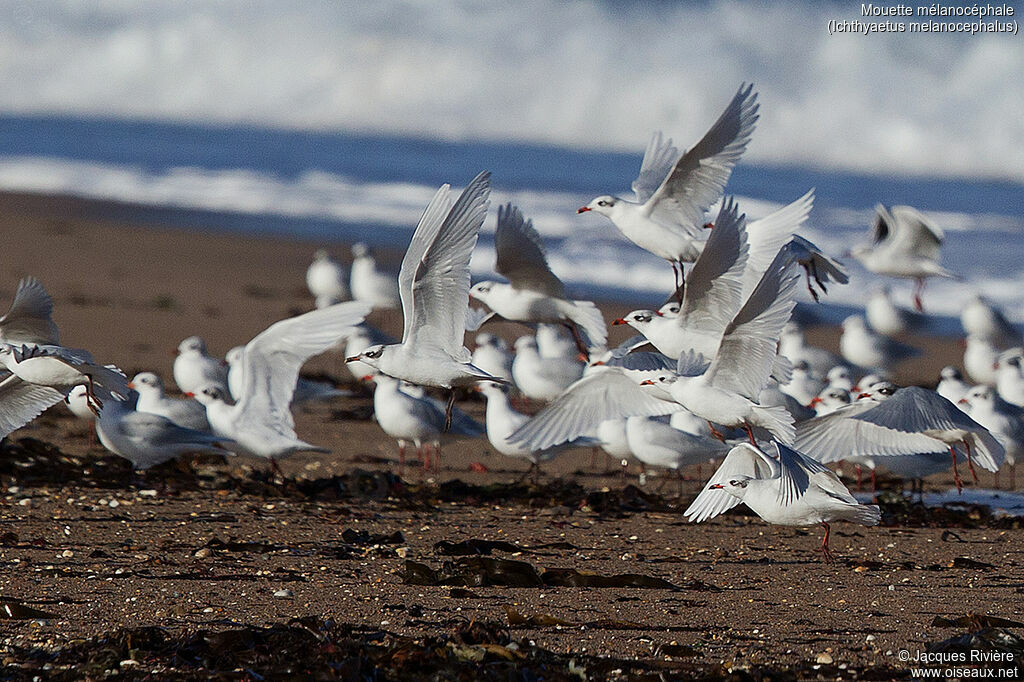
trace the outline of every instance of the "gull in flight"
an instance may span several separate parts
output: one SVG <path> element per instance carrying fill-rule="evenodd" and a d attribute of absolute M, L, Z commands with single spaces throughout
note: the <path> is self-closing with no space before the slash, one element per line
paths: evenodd
<path fill-rule="evenodd" d="M 752 445 L 741 443 L 732 449 L 702 491 L 684 513 L 690 522 L 701 522 L 719 515 L 742 502 L 764 520 L 772 524 L 802 526 L 821 524 L 825 532 L 820 550 L 825 561 L 830 563 L 835 559 L 829 547 L 831 521 L 842 520 L 868 526 L 878 525 L 881 517 L 879 506 L 860 504 L 832 471 L 820 463 L 783 444 L 771 442 L 767 453 Z"/>
<path fill-rule="evenodd" d="M 205 405 L 209 422 L 215 435 L 235 441 L 232 446 L 257 456 L 270 459 L 272 467 L 277 468 L 276 460 L 298 450 L 329 452 L 298 439 L 294 430 L 294 420 L 289 409 L 300 368 L 311 357 L 329 349 L 369 312 L 370 304 L 354 301 L 334 305 L 276 322 L 246 344 L 242 353 L 242 382 L 237 402 L 231 406 L 227 389 L 218 384 L 208 384 L 191 395 Z"/>
<path fill-rule="evenodd" d="M 909 206 L 893 206 L 890 211 L 880 204 L 876 206 L 876 214 L 871 234 L 872 244 L 854 247 L 849 253 L 870 271 L 878 274 L 915 279 L 914 302 L 917 312 L 923 312 L 921 295 L 926 278 L 934 276 L 957 278 L 954 274 L 938 265 L 944 234 L 940 227 Z"/>
<path fill-rule="evenodd" d="M 592 211 L 607 216 L 625 237 L 639 246 L 672 263 L 678 289 L 681 263 L 696 261 L 704 242 L 705 211 L 722 196 L 733 168 L 745 150 L 758 119 L 756 97 L 751 85 L 742 85 L 728 106 L 701 140 L 681 156 L 670 140 L 663 140 L 660 132 L 653 135 L 644 154 L 639 175 L 632 185 L 636 202 L 608 195 L 599 196 L 579 209 L 578 213 Z"/>
<path fill-rule="evenodd" d="M 85 385 L 88 403 L 95 414 L 102 406 L 102 402 L 96 395 L 95 387 L 99 384 L 121 400 L 129 396 L 128 380 L 118 368 L 112 365 L 105 366 L 96 364 L 88 351 L 47 344 L 14 346 L 5 344 L 0 346 L 0 362 L 16 377 L 27 383 L 54 388 L 65 396 L 76 386 Z"/>
<path fill-rule="evenodd" d="M 572 333 L 579 352 L 589 358 L 591 350 L 605 346 L 607 331 L 600 310 L 590 301 L 568 299 L 562 282 L 549 268 L 540 236 L 530 221 L 525 219 L 519 208 L 510 203 L 499 207 L 495 237 L 496 259 L 495 270 L 509 282 L 481 281 L 470 289 L 469 296 L 487 305 L 492 311 L 492 316 L 497 315 L 507 320 L 529 323 L 565 324 Z"/>
<path fill-rule="evenodd" d="M 471 385 L 482 380 L 503 381 L 472 365 L 470 352 L 463 346 L 470 288 L 469 261 L 488 207 L 490 173 L 485 171 L 472 180 L 453 204 L 449 185 L 443 185 L 428 205 L 418 224 L 402 262 L 399 279 L 404 325 L 402 343 L 371 346 L 345 362 L 359 360 L 384 374 L 420 385 L 449 389 L 449 397 L 445 412 L 445 429 L 450 428 L 455 387 Z"/>

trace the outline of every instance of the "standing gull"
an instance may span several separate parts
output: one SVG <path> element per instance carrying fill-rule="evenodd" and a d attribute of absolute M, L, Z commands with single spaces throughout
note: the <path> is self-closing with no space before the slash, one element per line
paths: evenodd
<path fill-rule="evenodd" d="M 472 180 L 453 205 L 449 185 L 443 185 L 428 205 L 417 226 L 401 266 L 399 284 L 404 320 L 403 338 L 400 344 L 374 345 L 346 361 L 360 360 L 383 373 L 415 384 L 444 388 L 450 391 L 445 416 L 445 430 L 450 427 L 455 387 L 470 385 L 483 380 L 502 381 L 472 365 L 470 352 L 463 346 L 470 285 L 469 261 L 488 207 L 490 173 L 485 171 Z"/>

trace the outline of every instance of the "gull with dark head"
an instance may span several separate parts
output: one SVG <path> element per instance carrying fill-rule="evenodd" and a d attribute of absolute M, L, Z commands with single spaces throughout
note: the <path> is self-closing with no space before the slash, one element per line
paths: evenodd
<path fill-rule="evenodd" d="M 404 321 L 402 343 L 371 346 L 345 362 L 359 360 L 385 374 L 417 384 L 447 389 L 470 385 L 482 380 L 501 381 L 471 364 L 471 353 L 463 346 L 470 287 L 469 261 L 488 207 L 490 172 L 483 172 L 472 180 L 453 204 L 449 185 L 442 186 L 428 205 L 417 226 L 402 263 L 399 282 Z M 447 403 L 445 428 L 450 427 L 455 392 L 451 392 Z"/>
<path fill-rule="evenodd" d="M 677 265 L 696 260 L 704 243 L 705 213 L 722 195 L 733 168 L 745 150 L 758 119 L 757 95 L 752 90 L 753 86 L 744 84 L 712 127 L 696 145 L 681 156 L 670 140 L 663 140 L 660 132 L 653 135 L 646 149 L 638 176 L 632 185 L 636 200 L 632 201 L 608 195 L 599 196 L 579 209 L 578 213 L 593 211 L 609 218 L 625 237 L 642 248 L 670 262 L 679 282 Z"/>

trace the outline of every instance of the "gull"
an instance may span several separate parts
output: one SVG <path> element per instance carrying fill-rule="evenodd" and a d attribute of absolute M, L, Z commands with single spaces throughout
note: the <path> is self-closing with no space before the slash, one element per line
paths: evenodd
<path fill-rule="evenodd" d="M 995 387 L 1000 397 L 1007 402 L 1018 407 L 1024 407 L 1024 348 L 1012 348 L 999 355 L 995 367 Z"/>
<path fill-rule="evenodd" d="M 841 388 L 849 391 L 853 391 L 854 383 L 850 368 L 844 365 L 838 365 L 828 370 L 826 374 L 826 383 L 827 387 Z"/>
<path fill-rule="evenodd" d="M 814 243 L 799 235 L 794 235 L 785 247 L 789 252 L 790 259 L 800 264 L 804 270 L 808 290 L 815 301 L 819 301 L 819 295 L 812 285 L 812 278 L 824 294 L 828 293 L 826 283 L 833 282 L 840 284 L 847 284 L 849 280 L 847 275 L 840 262 L 829 257 Z"/>
<path fill-rule="evenodd" d="M 47 409 L 65 398 L 64 393 L 55 388 L 27 382 L 12 373 L 0 380 L 0 439 L 4 438 L 12 432 L 30 422 Z"/>
<path fill-rule="evenodd" d="M 338 389 L 328 382 L 309 379 L 299 376 L 297 380 L 292 398 L 291 404 L 296 405 L 315 400 L 329 400 L 340 397 L 351 395 L 349 391 Z M 228 366 L 228 389 L 233 400 L 237 400 L 243 389 L 245 365 L 243 361 L 245 346 L 237 346 L 230 349 L 225 356 L 225 361 Z"/>
<path fill-rule="evenodd" d="M 825 376 L 830 369 L 843 363 L 842 358 L 834 353 L 818 347 L 807 344 L 804 333 L 798 324 L 791 321 L 784 326 L 779 342 L 779 353 L 791 361 L 794 365 L 802 361 L 808 364 L 813 373 L 818 376 Z"/>
<path fill-rule="evenodd" d="M 1002 312 L 984 298 L 976 295 L 971 298 L 961 311 L 961 323 L 966 335 L 986 339 L 997 348 L 1002 350 L 1021 345 L 1022 341 L 1021 331 L 1006 319 Z"/>
<path fill-rule="evenodd" d="M 0 317 L 0 342 L 12 345 L 33 344 L 55 345 L 59 343 L 57 326 L 52 320 L 53 302 L 40 280 L 34 277 L 28 277 L 20 280 L 13 300 L 7 313 Z"/>
<path fill-rule="evenodd" d="M 694 435 L 677 428 L 656 417 L 633 416 L 627 419 L 626 430 L 627 445 L 633 456 L 644 465 L 667 469 L 677 473 L 682 468 L 692 465 L 703 463 L 722 455 L 730 447 L 713 438 Z"/>
<path fill-rule="evenodd" d="M 227 387 L 227 365 L 219 359 L 212 357 L 208 354 L 205 341 L 200 336 L 191 336 L 180 342 L 175 353 L 175 358 L 172 370 L 174 381 L 181 393 L 195 392 L 201 387 L 212 383 Z"/>
<path fill-rule="evenodd" d="M 487 305 L 495 315 L 507 320 L 528 323 L 541 322 L 566 325 L 572 333 L 579 351 L 588 357 L 591 351 L 604 346 L 607 339 L 607 330 L 600 310 L 590 301 L 568 299 L 562 282 L 549 268 L 541 239 L 531 221 L 525 219 L 520 209 L 510 203 L 499 207 L 495 237 L 496 261 L 495 270 L 507 279 L 508 283 L 493 281 L 478 282 L 470 289 L 469 296 Z"/>
<path fill-rule="evenodd" d="M 971 418 L 986 428 L 1005 449 L 1004 462 L 1010 467 L 1011 489 L 1015 487 L 1015 463 L 1018 458 L 1024 459 L 1024 411 L 1000 398 L 990 386 L 977 386 L 972 388 L 957 402 Z"/>
<path fill-rule="evenodd" d="M 955 447 L 961 445 L 965 448 L 969 466 L 975 479 L 974 462 L 989 471 L 996 471 L 1003 459 L 1004 449 L 989 431 L 944 398 L 933 391 L 914 386 L 899 388 L 887 381 L 875 386 L 865 398 L 829 414 L 808 420 L 797 425 L 796 447 L 817 460 L 827 463 L 857 456 L 889 457 L 916 454 L 924 454 L 947 450 L 951 455 L 955 482 L 959 492 L 963 487 L 956 465 L 957 455 Z"/>
<path fill-rule="evenodd" d="M 576 212 L 581 213 L 591 211 L 607 216 L 625 237 L 642 248 L 670 262 L 679 284 L 677 265 L 696 260 L 703 242 L 704 215 L 707 209 L 721 197 L 732 170 L 747 146 L 758 118 L 756 97 L 751 85 L 743 84 L 724 112 L 699 142 L 681 156 L 670 140 L 664 141 L 660 132 L 653 135 L 646 149 L 638 176 L 632 185 L 636 202 L 608 195 L 599 196 Z"/>
<path fill-rule="evenodd" d="M 194 393 L 194 397 L 206 406 L 207 417 L 215 435 L 235 441 L 232 447 L 270 460 L 272 467 L 277 468 L 276 460 L 297 451 L 306 450 L 324 452 L 329 451 L 298 439 L 294 430 L 294 420 L 289 409 L 300 368 L 309 358 L 330 348 L 370 311 L 369 303 L 355 301 L 337 304 L 274 323 L 247 343 L 242 354 L 243 378 L 240 394 L 235 405 L 228 404 L 229 394 L 220 384 L 207 384 Z"/>
<path fill-rule="evenodd" d="M 918 329 L 925 324 L 925 319 L 922 315 L 898 306 L 892 299 L 889 287 L 884 286 L 875 290 L 869 299 L 865 307 L 865 315 L 869 326 L 884 336 L 893 337 Z"/>
<path fill-rule="evenodd" d="M 399 287 L 399 283 L 393 274 L 379 268 L 372 252 L 365 243 L 359 242 L 352 246 L 353 259 L 350 272 L 350 288 L 353 299 L 369 303 L 375 308 L 397 308 L 401 305 Z"/>
<path fill-rule="evenodd" d="M 840 350 L 844 359 L 853 365 L 867 369 L 890 370 L 896 365 L 905 360 L 920 355 L 921 351 L 913 347 L 877 333 L 869 327 L 861 315 L 852 315 L 843 320 L 842 327 L 842 334 L 840 338 Z"/>
<path fill-rule="evenodd" d="M 89 403 L 94 411 L 102 407 L 102 402 L 96 395 L 95 386 L 102 386 L 117 397 L 123 399 L 129 394 L 128 381 L 119 369 L 112 365 L 105 366 L 96 364 L 86 350 L 65 348 L 57 345 L 28 345 L 14 346 L 3 344 L 0 348 L 0 362 L 15 376 L 27 383 L 54 388 L 65 395 L 76 385 L 86 386 Z"/>
<path fill-rule="evenodd" d="M 995 386 L 997 381 L 997 370 L 1001 351 L 988 337 L 970 335 L 966 337 L 963 361 L 963 367 L 972 380 L 980 384 Z"/>
<path fill-rule="evenodd" d="M 136 411 L 159 415 L 185 428 L 206 432 L 210 432 L 210 425 L 207 419 L 205 406 L 193 399 L 175 399 L 167 397 L 164 393 L 164 385 L 162 379 L 154 372 L 141 372 L 134 376 L 128 386 L 136 392 L 138 397 L 135 407 Z"/>
<path fill-rule="evenodd" d="M 126 400 L 120 400 L 110 396 L 103 400 L 103 406 L 95 423 L 97 436 L 104 447 L 112 453 L 130 461 L 134 469 L 143 470 L 160 464 L 187 453 L 195 453 L 221 455 L 233 455 L 222 444 L 231 442 L 223 437 L 181 426 L 163 416 L 138 410 L 133 406 L 138 395 L 133 394 Z"/>
<path fill-rule="evenodd" d="M 939 264 L 941 246 L 944 239 L 943 231 L 914 208 L 907 206 L 893 206 L 890 211 L 880 204 L 876 206 L 875 220 L 871 231 L 872 243 L 855 247 L 850 252 L 865 268 L 874 273 L 896 277 L 915 279 L 914 302 L 917 311 L 922 312 L 921 294 L 926 278 L 934 276 L 957 278 L 954 274 L 942 268 Z"/>
<path fill-rule="evenodd" d="M 777 358 L 778 338 L 795 305 L 795 285 L 799 278 L 790 264 L 780 265 L 780 254 L 742 307 L 728 324 L 716 354 L 710 362 L 692 352 L 680 356 L 676 375 L 664 374 L 648 382 L 657 383 L 671 394 L 671 398 L 690 411 L 714 424 L 744 428 L 751 442 L 757 445 L 751 427 L 758 426 L 766 429 L 780 440 L 791 441 L 794 435 L 793 418 L 782 406 L 766 407 L 756 403 L 757 397 L 766 385 Z M 720 433 L 713 429 L 713 435 L 724 441 Z"/>
<path fill-rule="evenodd" d="M 744 442 L 732 448 L 706 486 L 684 513 L 690 522 L 701 522 L 719 515 L 742 502 L 764 520 L 772 524 L 802 526 L 820 524 L 826 530 L 820 550 L 825 561 L 831 563 L 834 559 L 829 546 L 830 523 L 840 520 L 867 526 L 877 525 L 882 515 L 877 505 L 863 505 L 858 502 L 835 474 L 818 462 L 783 444 L 772 442 L 766 452 Z"/>
<path fill-rule="evenodd" d="M 590 441 L 578 441 L 540 450 L 536 450 L 525 445 L 509 443 L 508 437 L 531 418 L 513 409 L 509 401 L 507 385 L 490 382 L 479 382 L 476 388 L 485 398 L 487 403 L 485 417 L 486 433 L 491 446 L 501 454 L 510 457 L 525 459 L 530 462 L 531 466 L 527 474 L 539 472 L 539 465 L 555 458 L 567 447 L 578 445 L 589 445 Z"/>
<path fill-rule="evenodd" d="M 348 273 L 342 265 L 331 258 L 326 249 L 318 249 L 314 254 L 314 260 L 306 270 L 306 283 L 307 287 L 316 300 L 316 307 L 320 308 L 340 302 L 349 297 L 348 278 Z"/>
<path fill-rule="evenodd" d="M 825 387 L 822 391 L 809 402 L 808 406 L 815 410 L 815 416 L 822 416 L 833 412 L 840 408 L 850 404 L 853 400 L 849 389 L 839 387 Z"/>
<path fill-rule="evenodd" d="M 374 345 L 345 361 L 360 360 L 382 373 L 420 385 L 449 389 L 449 397 L 446 409 L 446 429 L 450 424 L 455 395 L 452 389 L 496 378 L 471 364 L 471 355 L 463 344 L 470 283 L 469 261 L 488 207 L 490 172 L 482 172 L 468 184 L 456 202 L 452 205 L 449 185 L 443 185 L 431 200 L 419 222 L 403 260 L 399 280 L 404 322 L 403 338 L 400 344 Z"/>
<path fill-rule="evenodd" d="M 814 375 L 808 363 L 804 359 L 793 363 L 790 381 L 784 384 L 780 385 L 780 389 L 803 405 L 810 406 L 812 401 L 824 389 L 824 383 Z"/>
<path fill-rule="evenodd" d="M 960 370 L 952 366 L 947 366 L 942 368 L 940 375 L 940 380 L 936 388 L 937 393 L 951 402 L 956 404 L 972 387 L 964 381 Z"/>
<path fill-rule="evenodd" d="M 506 341 L 494 334 L 487 332 L 482 332 L 475 337 L 475 347 L 472 355 L 471 364 L 496 377 L 512 382 L 512 368 L 513 356 Z"/>
<path fill-rule="evenodd" d="M 540 355 L 535 337 L 531 336 L 522 336 L 514 342 L 515 353 L 512 364 L 512 374 L 515 384 L 521 393 L 532 400 L 549 402 L 554 399 L 583 375 L 586 365 L 574 358 L 554 357 L 545 358 Z"/>
<path fill-rule="evenodd" d="M 419 458 L 425 471 L 430 468 L 432 450 L 435 471 L 440 468 L 440 448 L 445 422 L 444 405 L 428 396 L 419 387 L 402 382 L 385 374 L 377 373 L 362 378 L 376 384 L 373 398 L 375 418 L 384 432 L 399 442 L 399 467 L 404 468 L 406 450 L 410 441 L 414 443 Z M 450 438 L 455 436 L 478 437 L 484 434 L 484 427 L 461 410 L 455 409 L 451 427 L 445 436 Z"/>

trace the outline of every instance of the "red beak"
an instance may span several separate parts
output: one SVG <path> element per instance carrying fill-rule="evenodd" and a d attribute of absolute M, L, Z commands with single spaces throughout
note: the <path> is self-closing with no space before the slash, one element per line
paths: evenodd
<path fill-rule="evenodd" d="M 651 380 L 644 380 L 638 385 L 654 385 L 654 382 Z"/>
<path fill-rule="evenodd" d="M 591 366 L 601 366 L 606 365 L 606 361 L 604 361 L 599 360 L 592 363 L 591 362 Z"/>
<path fill-rule="evenodd" d="M 626 320 L 622 318 L 618 318 L 611 323 L 614 325 L 620 325 L 627 324 Z"/>
<path fill-rule="evenodd" d="M 129 382 L 126 386 L 130 389 L 135 389 L 135 386 L 133 382 Z"/>
<path fill-rule="evenodd" d="M 582 206 L 584 207 L 580 207 L 577 211 L 577 214 L 579 214 L 593 210 L 591 208 L 587 206 Z"/>
<path fill-rule="evenodd" d="M 866 397 L 870 397 L 872 395 L 869 393 L 859 393 L 856 397 L 858 400 Z"/>
<path fill-rule="evenodd" d="M 703 226 L 704 229 L 713 229 L 714 225 L 715 224 L 708 222 L 710 223 L 705 223 Z"/>
<path fill-rule="evenodd" d="M 372 382 L 374 379 L 373 375 L 365 375 L 361 377 L 361 381 L 368 382 Z"/>
<path fill-rule="evenodd" d="M 958 404 L 962 404 L 966 405 L 970 403 L 969 402 L 966 398 L 962 398 L 956 402 L 958 402 Z"/>
<path fill-rule="evenodd" d="M 346 363 L 350 362 L 357 361 L 360 359 L 358 355 L 351 357 L 347 357 L 345 360 Z"/>
<path fill-rule="evenodd" d="M 818 396 L 815 396 L 810 402 L 807 407 L 812 407 L 817 404 L 822 403 L 824 402 L 822 398 Z"/>
<path fill-rule="evenodd" d="M 724 489 L 724 486 L 721 484 L 714 484 L 708 487 L 708 489 Z"/>
<path fill-rule="evenodd" d="M 194 392 L 187 392 L 183 394 L 185 395 L 185 396 L 190 398 L 194 398 L 195 396 Z"/>
<path fill-rule="evenodd" d="M 657 310 L 655 314 L 658 316 L 664 317 L 664 314 L 662 312 L 658 311 Z"/>

